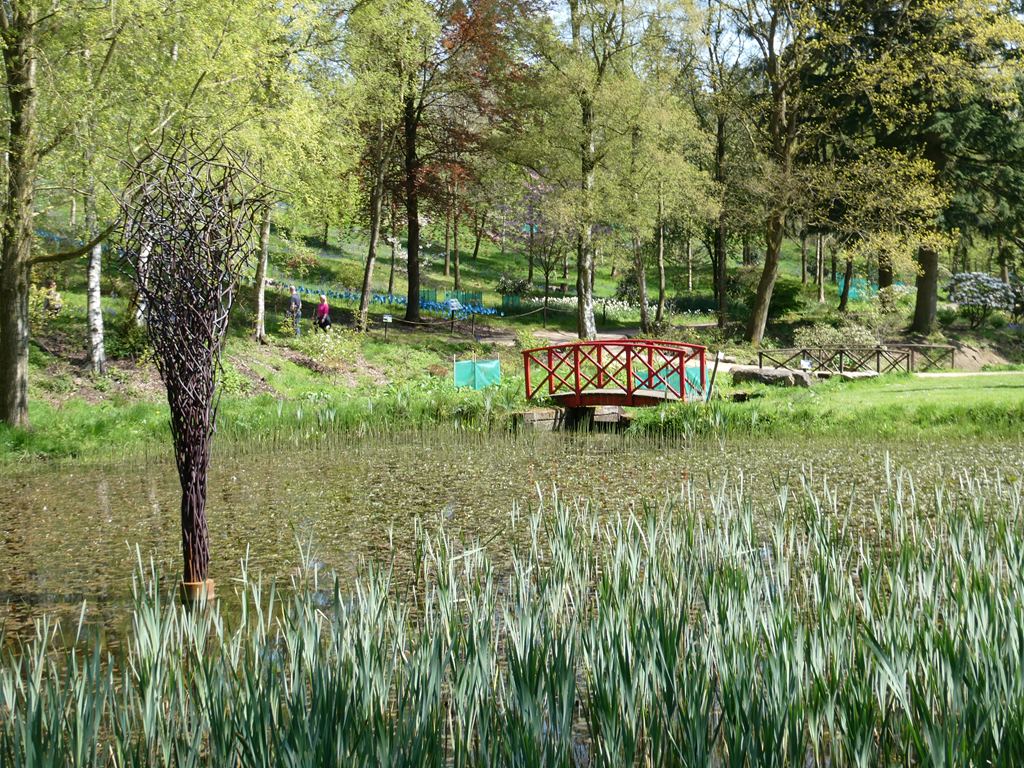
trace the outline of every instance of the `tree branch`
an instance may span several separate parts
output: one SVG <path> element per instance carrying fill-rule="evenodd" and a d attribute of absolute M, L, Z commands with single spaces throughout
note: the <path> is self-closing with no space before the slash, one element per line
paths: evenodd
<path fill-rule="evenodd" d="M 79 247 L 70 250 L 36 256 L 28 260 L 29 266 L 34 266 L 38 264 L 60 262 L 77 258 L 85 254 L 108 237 L 116 227 L 116 223 L 110 225 L 99 233 L 93 239 Z"/>

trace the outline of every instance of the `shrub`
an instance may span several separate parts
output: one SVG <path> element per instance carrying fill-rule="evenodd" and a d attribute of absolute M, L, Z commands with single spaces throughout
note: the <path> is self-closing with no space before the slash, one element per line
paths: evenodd
<path fill-rule="evenodd" d="M 632 305 L 639 305 L 640 297 L 638 274 L 635 264 L 630 266 L 624 270 L 615 290 L 615 299 L 626 302 Z"/>
<path fill-rule="evenodd" d="M 329 331 L 316 333 L 312 332 L 305 333 L 291 342 L 291 346 L 317 362 L 326 365 L 337 365 L 341 363 L 352 363 L 356 358 L 359 351 L 359 342 L 355 331 L 333 328 Z"/>
<path fill-rule="evenodd" d="M 529 280 L 522 278 L 517 278 L 507 273 L 502 273 L 497 282 L 495 289 L 497 293 L 506 296 L 527 296 L 533 291 L 533 287 Z"/>
<path fill-rule="evenodd" d="M 137 363 L 147 360 L 151 356 L 152 351 L 145 327 L 138 322 L 134 312 L 130 309 L 117 314 L 110 326 L 104 340 L 106 353 L 109 357 L 117 359 L 129 359 Z"/>
<path fill-rule="evenodd" d="M 794 342 L 797 347 L 806 348 L 834 347 L 869 346 L 873 347 L 879 342 L 876 336 L 870 329 L 855 323 L 844 323 L 837 327 L 824 323 L 798 328 L 794 334 Z"/>
<path fill-rule="evenodd" d="M 947 288 L 949 299 L 957 304 L 960 315 L 968 320 L 972 328 L 980 327 L 994 310 L 1013 310 L 1015 302 L 1014 292 L 1011 286 L 986 273 L 972 272 L 954 274 Z"/>
<path fill-rule="evenodd" d="M 907 286 L 899 285 L 891 285 L 879 289 L 875 297 L 879 311 L 883 314 L 894 314 L 898 313 L 906 307 L 909 297 L 913 295 L 913 290 Z"/>

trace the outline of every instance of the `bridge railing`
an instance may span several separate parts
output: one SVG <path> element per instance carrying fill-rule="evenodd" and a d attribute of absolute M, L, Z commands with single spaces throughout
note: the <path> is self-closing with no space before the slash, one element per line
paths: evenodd
<path fill-rule="evenodd" d="M 905 372 L 955 366 L 955 349 L 948 345 L 904 344 L 890 344 L 874 346 L 826 347 L 811 347 L 764 350 L 758 352 L 758 367 L 772 367 L 792 369 L 799 367 L 812 373 L 823 372 L 838 373 L 873 370 L 879 373 Z"/>
<path fill-rule="evenodd" d="M 703 346 L 659 340 L 622 339 L 572 342 L 537 348 L 523 351 L 526 391 L 528 400 L 541 393 L 551 396 L 577 396 L 603 392 L 612 393 L 624 402 L 630 403 L 636 398 L 687 400 L 703 398 L 706 376 L 706 350 Z"/>

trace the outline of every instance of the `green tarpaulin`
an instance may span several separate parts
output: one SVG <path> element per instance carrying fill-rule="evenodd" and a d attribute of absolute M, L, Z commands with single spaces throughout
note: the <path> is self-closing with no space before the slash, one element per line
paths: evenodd
<path fill-rule="evenodd" d="M 454 365 L 454 382 L 456 387 L 470 387 L 477 390 L 500 384 L 500 360 L 481 360 L 479 361 L 457 361 Z"/>

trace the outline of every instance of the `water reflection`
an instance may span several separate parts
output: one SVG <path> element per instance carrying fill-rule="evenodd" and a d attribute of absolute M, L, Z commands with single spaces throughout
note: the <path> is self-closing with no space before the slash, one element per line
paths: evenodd
<path fill-rule="evenodd" d="M 322 573 L 350 579 L 362 560 L 388 554 L 392 536 L 400 554 L 412 538 L 417 515 L 430 525 L 442 519 L 456 537 L 489 539 L 500 550 L 513 502 L 527 508 L 557 485 L 563 498 L 586 496 L 601 508 L 619 510 L 676 493 L 687 480 L 704 489 L 740 479 L 754 496 L 770 504 L 779 485 L 804 471 L 838 480 L 847 495 L 855 484 L 859 503 L 866 506 L 885 483 L 886 452 L 895 465 L 912 467 L 917 481 L 952 480 L 963 470 L 1021 476 L 1024 465 L 1020 442 L 938 444 L 759 440 L 694 445 L 602 435 L 579 437 L 560 435 L 487 436 L 444 434 L 355 438 L 347 445 L 332 450 L 214 457 L 208 508 L 214 577 L 220 594 L 228 593 L 248 552 L 250 572 L 286 580 L 300 563 L 299 543 L 308 543 Z M 130 593 L 131 575 L 140 557 L 173 578 L 180 570 L 179 491 L 173 463 L 71 464 L 4 469 L 0 481 L 0 613 L 9 633 L 23 631 L 45 609 L 78 619 L 82 599 L 88 601 L 92 621 L 116 622 Z"/>

